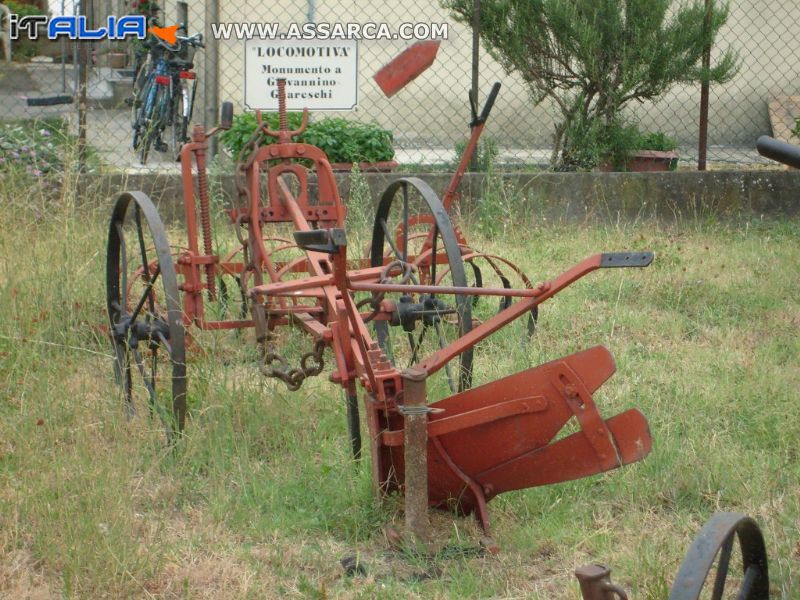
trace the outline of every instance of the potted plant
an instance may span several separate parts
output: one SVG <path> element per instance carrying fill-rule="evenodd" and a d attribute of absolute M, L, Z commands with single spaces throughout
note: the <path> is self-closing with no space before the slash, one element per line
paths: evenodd
<path fill-rule="evenodd" d="M 107 56 L 108 66 L 113 69 L 123 69 L 127 66 L 128 58 L 128 54 L 126 44 L 119 42 L 112 42 L 107 52 Z"/>
<path fill-rule="evenodd" d="M 721 53 L 716 65 L 703 69 L 702 58 L 705 50 L 712 47 L 717 34 L 728 17 L 727 3 L 711 0 L 707 11 L 704 0 L 481 0 L 481 39 L 488 51 L 509 72 L 517 73 L 527 85 L 535 104 L 551 99 L 561 116 L 555 127 L 551 166 L 562 169 L 592 168 L 604 159 L 592 149 L 588 152 L 580 144 L 600 132 L 621 127 L 625 107 L 632 102 L 654 101 L 664 95 L 673 84 L 706 81 L 719 83 L 729 81 L 738 71 L 737 56 L 730 50 Z M 457 19 L 466 24 L 473 23 L 473 0 L 439 0 Z M 596 162 L 584 162 L 587 155 Z"/>
<path fill-rule="evenodd" d="M 392 133 L 373 123 L 361 123 L 337 117 L 325 117 L 317 121 L 310 122 L 305 132 L 296 138 L 297 141 L 317 146 L 325 152 L 334 170 L 349 172 L 356 163 L 362 171 L 390 171 L 398 165 L 393 159 L 394 154 Z M 242 150 L 258 127 L 254 113 L 243 113 L 235 117 L 232 128 L 223 134 L 220 138 L 224 147 L 234 159 L 239 158 Z M 298 129 L 302 119 L 301 113 L 288 113 L 288 125 L 290 129 Z M 267 113 L 262 116 L 268 122 L 271 129 L 278 130 L 278 117 L 276 113 Z"/>

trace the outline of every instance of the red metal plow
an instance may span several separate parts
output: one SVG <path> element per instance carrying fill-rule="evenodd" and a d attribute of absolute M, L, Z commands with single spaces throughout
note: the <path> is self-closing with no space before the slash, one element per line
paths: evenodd
<path fill-rule="evenodd" d="M 477 512 L 484 530 L 490 533 L 486 502 L 500 493 L 576 479 L 600 473 L 644 458 L 650 451 L 652 443 L 646 420 L 638 410 L 630 410 L 605 421 L 600 415 L 591 395 L 615 372 L 614 360 L 606 348 L 598 346 L 449 397 L 429 405 L 428 432 L 428 456 L 429 504 L 438 508 L 457 509 L 463 513 Z M 385 429 L 374 432 L 379 446 L 378 478 L 386 489 L 396 489 L 404 479 L 402 415 L 397 414 L 382 420 Z M 556 441 L 556 436 L 574 417 L 579 430 Z"/>

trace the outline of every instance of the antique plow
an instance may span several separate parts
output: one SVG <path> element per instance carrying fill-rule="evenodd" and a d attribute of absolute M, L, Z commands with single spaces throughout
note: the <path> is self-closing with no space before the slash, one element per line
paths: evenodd
<path fill-rule="evenodd" d="M 652 444 L 646 420 L 635 408 L 604 420 L 592 395 L 615 371 L 613 358 L 607 349 L 598 346 L 473 388 L 473 352 L 477 344 L 519 318 L 532 320 L 539 305 L 598 268 L 648 267 L 654 256 L 648 252 L 601 253 L 589 257 L 551 279 L 535 285 L 511 261 L 471 249 L 448 215 L 460 179 L 500 86 L 496 86 L 479 116 L 473 103 L 473 136 L 454 179 L 441 200 L 424 181 L 409 176 L 392 182 L 379 201 L 368 259 L 350 260 L 344 227 L 345 211 L 328 158 L 319 148 L 292 140 L 305 129 L 308 113 L 297 131 L 288 130 L 283 80 L 279 84 L 280 128 L 274 131 L 261 121 L 237 168 L 243 205 L 228 212 L 242 249 L 223 258 L 213 252 L 206 159 L 209 138 L 219 130 L 194 129 L 193 138 L 181 151 L 188 247 L 172 248 L 152 202 L 141 192 L 122 192 L 115 200 L 108 241 L 108 306 L 116 369 L 128 410 L 132 412 L 141 391 L 172 441 L 184 428 L 187 416 L 186 329 L 190 324 L 202 329 L 254 328 L 262 373 L 298 390 L 307 377 L 322 374 L 326 353 L 332 362 L 330 380 L 346 390 L 351 445 L 356 458 L 362 450 L 357 392 L 361 388 L 375 486 L 378 493 L 405 492 L 416 480 L 415 502 L 476 515 L 487 536 L 490 532 L 487 502 L 502 492 L 586 477 L 637 461 L 648 455 Z M 281 331 L 287 323 L 306 331 L 312 343 L 295 367 L 283 354 Z M 218 302 L 237 288 L 246 302 L 247 313 L 215 318 L 206 309 L 205 298 Z M 223 107 L 222 129 L 230 126 L 231 108 Z M 573 434 L 557 437 L 570 421 L 576 425 Z M 438 372 L 444 383 L 435 392 L 430 384 Z"/>

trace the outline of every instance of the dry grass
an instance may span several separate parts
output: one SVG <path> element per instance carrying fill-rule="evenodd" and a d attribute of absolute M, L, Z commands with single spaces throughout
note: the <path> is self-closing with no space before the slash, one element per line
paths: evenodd
<path fill-rule="evenodd" d="M 479 534 L 472 520 L 437 514 L 434 525 L 444 548 L 429 559 L 389 552 L 380 525 L 401 519 L 396 500 L 379 506 L 372 498 L 369 465 L 349 462 L 341 391 L 320 378 L 292 395 L 273 382 L 263 382 L 245 360 L 249 341 L 226 334 L 197 334 L 190 367 L 192 418 L 181 452 L 167 453 L 147 420 L 132 428 L 124 418 L 112 377 L 112 356 L 100 327 L 104 321 L 104 229 L 109 207 L 76 207 L 63 198 L 46 213 L 46 199 L 7 187 L 1 199 L 4 226 L 0 230 L 0 597 L 19 598 L 242 598 L 246 597 L 439 598 L 482 597 L 565 599 L 579 597 L 570 571 L 587 561 L 611 564 L 615 579 L 641 599 L 663 599 L 690 541 L 711 512 L 725 509 L 753 515 L 765 530 L 771 559 L 770 570 L 774 598 L 796 598 L 800 585 L 800 469 L 797 446 L 800 430 L 795 414 L 800 373 L 797 329 L 800 324 L 800 228 L 792 222 L 697 222 L 617 224 L 613 226 L 513 223 L 487 240 L 479 227 L 464 226 L 474 245 L 518 261 L 534 280 L 551 277 L 594 251 L 652 248 L 658 255 L 649 270 L 600 272 L 574 286 L 543 307 L 539 331 L 527 346 L 511 335 L 488 341 L 477 354 L 477 378 L 484 381 L 596 344 L 606 344 L 615 355 L 619 371 L 598 393 L 598 404 L 607 416 L 636 405 L 648 416 L 656 445 L 646 461 L 599 477 L 501 496 L 489 505 L 502 554 L 490 558 L 473 552 Z M 355 554 L 367 568 L 364 576 L 345 576 L 339 560 Z"/>

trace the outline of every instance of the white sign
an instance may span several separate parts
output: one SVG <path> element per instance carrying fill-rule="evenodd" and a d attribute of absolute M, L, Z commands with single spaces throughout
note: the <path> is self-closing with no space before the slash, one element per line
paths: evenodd
<path fill-rule="evenodd" d="M 294 111 L 302 110 L 349 111 L 356 108 L 358 101 L 358 40 L 290 40 L 253 38 L 245 41 L 245 108 L 252 110 L 258 109 L 274 111 L 278 109 L 277 79 L 286 78 L 287 109 Z"/>

